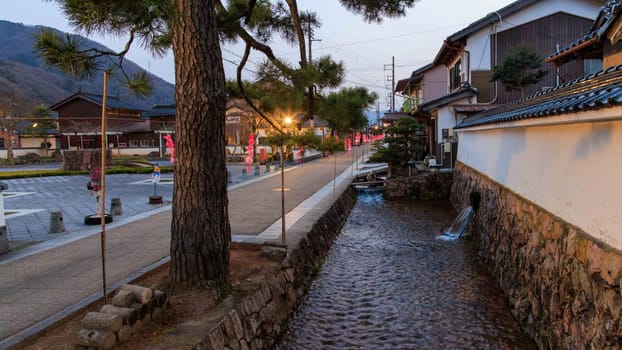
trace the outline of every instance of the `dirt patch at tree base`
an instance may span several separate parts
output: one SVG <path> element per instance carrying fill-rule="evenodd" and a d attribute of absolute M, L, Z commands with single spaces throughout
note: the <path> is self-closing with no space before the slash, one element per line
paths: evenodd
<path fill-rule="evenodd" d="M 133 335 L 130 340 L 119 345 L 115 349 L 158 349 L 183 348 L 185 343 L 188 347 L 201 335 L 196 332 L 211 323 L 209 318 L 219 314 L 219 308 L 229 308 L 234 305 L 233 301 L 257 289 L 265 274 L 280 269 L 280 263 L 271 260 L 262 253 L 260 248 L 240 247 L 231 249 L 230 270 L 230 278 L 232 289 L 231 296 L 221 303 L 213 299 L 210 290 L 200 289 L 191 290 L 169 295 L 168 305 L 159 320 L 144 326 L 139 334 Z M 86 313 L 100 310 L 104 302 L 98 302 L 40 333 L 38 336 L 10 349 L 28 350 L 73 349 L 77 341 L 76 334 L 80 327 L 80 322 Z M 138 285 L 166 291 L 168 290 L 169 265 L 168 264 L 131 283 Z"/>

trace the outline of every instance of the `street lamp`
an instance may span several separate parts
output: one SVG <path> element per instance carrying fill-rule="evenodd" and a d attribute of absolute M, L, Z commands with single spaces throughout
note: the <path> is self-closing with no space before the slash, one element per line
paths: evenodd
<path fill-rule="evenodd" d="M 285 130 L 286 126 L 290 124 L 292 120 L 289 116 L 284 119 L 284 124 L 281 129 L 281 137 L 280 158 L 281 186 L 281 197 L 282 231 L 282 245 L 287 247 L 286 236 L 285 211 L 285 197 L 284 174 L 284 152 L 285 134 Z"/>

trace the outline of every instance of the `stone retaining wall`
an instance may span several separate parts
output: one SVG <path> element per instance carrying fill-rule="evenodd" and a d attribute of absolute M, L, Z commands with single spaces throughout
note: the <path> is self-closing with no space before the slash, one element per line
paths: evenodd
<path fill-rule="evenodd" d="M 383 197 L 388 200 L 395 200 L 395 199 L 412 197 L 418 200 L 445 200 L 449 199 L 453 176 L 451 172 L 445 173 L 431 173 L 422 173 L 409 177 L 403 177 L 391 179 L 386 182 L 383 194 Z"/>
<path fill-rule="evenodd" d="M 288 255 L 282 263 L 282 268 L 278 271 L 268 275 L 258 289 L 239 300 L 208 332 L 201 342 L 195 345 L 192 349 L 225 349 L 238 350 L 271 348 L 284 331 L 290 314 L 302 299 L 313 277 L 320 269 L 323 259 L 331 246 L 334 239 L 340 232 L 350 211 L 355 203 L 355 192 L 349 187 L 332 206 L 313 226 L 311 230 Z"/>
<path fill-rule="evenodd" d="M 479 192 L 481 201 L 472 223 L 472 231 L 479 244 L 479 254 L 487 261 L 489 268 L 506 295 L 513 314 L 520 322 L 523 328 L 536 342 L 541 349 L 620 349 L 622 342 L 622 328 L 620 317 L 622 306 L 620 291 L 622 272 L 622 254 L 608 246 L 596 241 L 592 237 L 464 164 L 457 163 L 452 187 L 451 200 L 458 211 L 469 205 L 470 193 Z"/>

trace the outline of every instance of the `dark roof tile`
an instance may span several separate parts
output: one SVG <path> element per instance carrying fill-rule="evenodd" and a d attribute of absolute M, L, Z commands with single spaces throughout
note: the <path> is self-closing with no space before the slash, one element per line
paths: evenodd
<path fill-rule="evenodd" d="M 568 114 L 578 111 L 593 110 L 611 107 L 622 103 L 622 64 L 563 84 L 558 87 L 549 89 L 501 106 L 492 110 L 469 116 L 456 126 L 456 129 L 533 118 L 541 118 L 555 115 Z"/>

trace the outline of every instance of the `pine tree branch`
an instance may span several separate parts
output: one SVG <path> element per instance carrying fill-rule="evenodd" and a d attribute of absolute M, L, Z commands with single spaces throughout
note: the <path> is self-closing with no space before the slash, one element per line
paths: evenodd
<path fill-rule="evenodd" d="M 273 128 L 277 129 L 281 133 L 283 133 L 282 129 L 275 125 L 273 121 L 262 112 L 253 102 L 247 95 L 243 85 L 242 72 L 249 58 L 251 46 L 247 44 L 242 58 L 237 68 L 237 80 L 238 88 L 240 89 L 240 93 L 245 100 L 251 107 L 254 110 L 260 115 L 260 117 L 270 124 Z"/>

